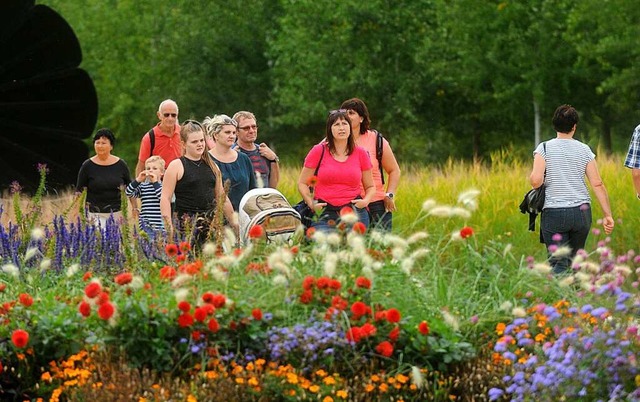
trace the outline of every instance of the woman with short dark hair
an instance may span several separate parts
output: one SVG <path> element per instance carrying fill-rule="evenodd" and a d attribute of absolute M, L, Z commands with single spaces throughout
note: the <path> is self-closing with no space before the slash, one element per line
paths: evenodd
<path fill-rule="evenodd" d="M 591 199 L 584 178 L 586 176 L 604 213 L 603 224 L 605 233 L 611 234 L 614 224 L 607 192 L 598 170 L 594 155 L 589 146 L 573 138 L 576 131 L 579 118 L 576 109 L 569 105 L 561 105 L 556 110 L 552 120 L 557 137 L 539 145 L 534 152 L 534 162 L 529 181 L 534 189 L 545 183 L 545 201 L 541 218 L 541 232 L 542 238 L 550 254 L 550 263 L 555 274 L 560 274 L 567 271 L 572 260 L 579 249 L 583 249 L 592 224 Z M 554 248 L 563 246 L 570 247 L 567 251 L 554 252 Z"/>
<path fill-rule="evenodd" d="M 109 128 L 102 128 L 97 131 L 93 138 L 94 148 L 96 155 L 86 160 L 79 170 L 76 187 L 79 192 L 86 188 L 87 196 L 88 217 L 95 223 L 104 228 L 107 220 L 112 213 L 116 219 L 121 218 L 121 190 L 128 185 L 131 180 L 127 164 L 120 158 L 111 153 L 115 144 L 115 136 Z"/>

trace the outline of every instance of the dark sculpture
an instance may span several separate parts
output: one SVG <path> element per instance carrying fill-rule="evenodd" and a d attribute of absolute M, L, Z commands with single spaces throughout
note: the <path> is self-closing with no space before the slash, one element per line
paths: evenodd
<path fill-rule="evenodd" d="M 48 169 L 48 189 L 61 189 L 75 183 L 77 173 L 81 164 L 88 156 L 88 149 L 83 139 L 89 137 L 96 125 L 98 106 L 97 95 L 92 80 L 86 72 L 78 67 L 82 59 L 80 45 L 71 27 L 61 16 L 47 6 L 34 4 L 34 0 L 0 0 L 0 191 L 6 190 L 12 181 L 17 181 L 26 191 L 34 191 L 39 179 L 37 164 L 46 164 Z"/>

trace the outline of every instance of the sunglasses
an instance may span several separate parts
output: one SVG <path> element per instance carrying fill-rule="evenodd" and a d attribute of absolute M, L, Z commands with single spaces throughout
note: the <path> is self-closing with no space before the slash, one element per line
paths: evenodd
<path fill-rule="evenodd" d="M 336 114 L 347 114 L 347 110 L 345 109 L 338 109 L 336 110 L 332 110 L 329 112 L 329 116 L 332 116 Z"/>
<path fill-rule="evenodd" d="M 247 130 L 252 129 L 256 130 L 258 129 L 258 125 L 248 125 L 246 126 L 238 127 L 238 129 L 243 130 Z"/>
<path fill-rule="evenodd" d="M 238 124 L 237 124 L 236 120 L 235 120 L 231 118 L 225 117 L 223 120 L 224 124 L 230 124 L 235 126 L 236 128 Z"/>
<path fill-rule="evenodd" d="M 170 116 L 174 118 L 176 118 L 178 114 L 176 113 L 163 113 L 163 115 L 166 119 L 167 118 Z"/>
<path fill-rule="evenodd" d="M 183 126 L 190 125 L 196 126 L 200 128 L 203 132 L 205 131 L 201 123 L 195 120 L 188 119 L 188 120 L 183 121 Z"/>

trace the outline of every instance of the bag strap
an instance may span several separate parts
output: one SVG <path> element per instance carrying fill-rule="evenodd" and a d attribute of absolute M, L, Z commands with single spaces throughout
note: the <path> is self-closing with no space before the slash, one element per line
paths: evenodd
<path fill-rule="evenodd" d="M 385 183 L 384 172 L 382 165 L 383 147 L 383 135 L 375 129 L 373 130 L 376 135 L 376 158 L 378 162 L 381 178 L 382 184 L 384 185 Z"/>
<path fill-rule="evenodd" d="M 316 176 L 317 177 L 320 166 L 324 155 L 325 149 L 325 145 L 326 144 L 322 143 L 322 149 L 320 158 L 314 172 L 314 176 Z M 310 185 L 309 189 L 312 196 L 314 193 L 314 187 L 311 187 Z"/>
<path fill-rule="evenodd" d="M 155 145 L 155 135 L 154 130 L 155 129 L 151 128 L 148 134 L 149 134 L 150 146 L 150 153 L 149 157 L 153 156 L 153 152 Z"/>

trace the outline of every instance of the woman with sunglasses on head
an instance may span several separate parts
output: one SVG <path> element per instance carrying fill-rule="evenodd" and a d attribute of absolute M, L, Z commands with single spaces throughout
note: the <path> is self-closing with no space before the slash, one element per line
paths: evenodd
<path fill-rule="evenodd" d="M 206 117 L 203 124 L 207 131 L 213 138 L 215 142 L 215 146 L 208 152 L 221 171 L 223 183 L 229 182 L 228 196 L 231 202 L 234 211 L 238 211 L 240 202 L 243 196 L 250 190 L 256 188 L 256 178 L 252 163 L 248 156 L 233 149 L 236 138 L 237 122 L 226 115 L 216 115 L 212 118 Z"/>
<path fill-rule="evenodd" d="M 366 105 L 360 98 L 352 98 L 342 102 L 341 109 L 346 109 L 351 123 L 356 144 L 363 147 L 368 151 L 372 165 L 372 174 L 376 190 L 372 201 L 368 207 L 371 222 L 369 227 L 389 232 L 392 228 L 392 213 L 396 211 L 395 200 L 394 196 L 400 179 L 400 168 L 392 150 L 387 140 L 382 137 L 379 143 L 378 133 L 370 128 L 370 116 Z M 383 170 L 387 175 L 387 180 L 384 184 Z M 380 161 L 377 157 L 381 153 Z"/>
<path fill-rule="evenodd" d="M 341 109 L 330 112 L 326 124 L 326 140 L 314 146 L 306 156 L 303 167 L 298 180 L 298 189 L 306 204 L 315 211 L 322 210 L 318 220 L 312 225 L 318 230 L 331 230 L 333 226 L 339 223 L 340 211 L 346 207 L 352 208 L 357 215 L 360 222 L 369 225 L 369 216 L 366 209 L 375 194 L 375 189 L 372 176 L 372 165 L 366 150 L 356 145 L 347 110 Z M 308 188 L 317 167 L 317 174 L 313 195 Z M 364 189 L 364 196 L 361 195 L 361 189 Z"/>
<path fill-rule="evenodd" d="M 187 120 L 181 126 L 180 135 L 184 151 L 183 156 L 171 162 L 165 172 L 161 197 L 161 212 L 171 239 L 172 233 L 171 199 L 175 194 L 175 209 L 181 231 L 190 225 L 193 229 L 193 243 L 201 246 L 208 237 L 218 203 L 224 203 L 223 208 L 224 213 L 228 220 L 232 223 L 233 211 L 231 204 L 224 193 L 221 173 L 206 152 L 205 135 L 205 128 L 197 121 Z"/>

